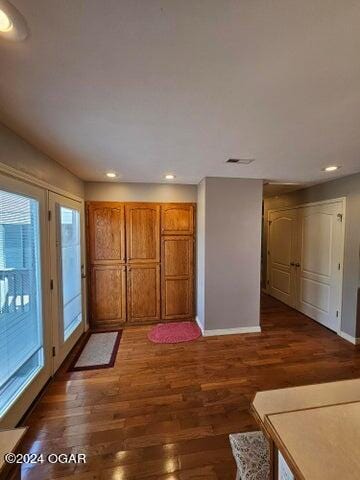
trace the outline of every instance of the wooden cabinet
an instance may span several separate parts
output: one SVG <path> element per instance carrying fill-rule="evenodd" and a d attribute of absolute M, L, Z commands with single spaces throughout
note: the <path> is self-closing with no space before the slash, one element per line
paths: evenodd
<path fill-rule="evenodd" d="M 139 204 L 126 204 L 126 227 L 127 249 L 127 263 L 155 263 L 160 261 L 160 207 L 158 204 L 144 203 Z"/>
<path fill-rule="evenodd" d="M 161 207 L 161 233 L 164 235 L 193 235 L 194 231 L 194 206 L 191 204 L 186 204 L 173 203 L 169 204 L 163 204 Z"/>
<path fill-rule="evenodd" d="M 193 303 L 194 287 L 193 264 L 194 241 L 192 236 L 162 236 L 162 319 L 167 320 L 185 318 L 189 318 L 193 316 Z"/>
<path fill-rule="evenodd" d="M 125 263 L 125 232 L 124 209 L 124 205 L 120 203 L 93 202 L 88 204 L 87 215 L 88 236 L 90 260 L 91 264 L 102 264 Z"/>
<path fill-rule="evenodd" d="M 193 317 L 194 291 L 194 204 L 129 203 L 109 202 L 87 202 L 87 242 L 88 248 L 90 315 L 92 328 L 120 327 L 126 323 L 141 323 L 173 320 Z"/>
<path fill-rule="evenodd" d="M 126 321 L 126 281 L 125 266 L 96 265 L 91 268 L 91 315 L 92 325 L 97 327 L 121 324 Z"/>
<path fill-rule="evenodd" d="M 127 288 L 128 322 L 151 322 L 160 320 L 160 266 L 157 264 L 142 264 L 138 265 L 132 265 L 127 267 Z"/>

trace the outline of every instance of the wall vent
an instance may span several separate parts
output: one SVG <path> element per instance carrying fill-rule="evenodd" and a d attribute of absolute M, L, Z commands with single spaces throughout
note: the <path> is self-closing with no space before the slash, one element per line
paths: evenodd
<path fill-rule="evenodd" d="M 226 162 L 226 163 L 231 164 L 250 165 L 256 159 L 252 158 L 245 158 L 239 159 L 233 158 L 229 158 Z"/>

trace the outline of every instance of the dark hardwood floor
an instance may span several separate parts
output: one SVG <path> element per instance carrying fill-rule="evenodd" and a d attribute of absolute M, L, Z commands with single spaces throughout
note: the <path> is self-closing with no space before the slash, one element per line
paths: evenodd
<path fill-rule="evenodd" d="M 249 410 L 249 404 L 255 392 L 261 390 L 360 377 L 360 350 L 301 314 L 265 295 L 262 308 L 262 333 L 203 338 L 192 343 L 173 345 L 154 345 L 147 340 L 148 326 L 124 330 L 115 367 L 111 369 L 71 373 L 66 373 L 66 364 L 60 370 L 26 423 L 30 426 L 24 451 L 51 453 L 87 453 L 87 465 L 52 465 L 48 463 L 22 468 L 23 479 L 34 480 L 59 478 L 77 480 L 89 479 L 208 480 L 235 480 L 235 468 L 228 441 L 228 433 L 257 429 Z"/>

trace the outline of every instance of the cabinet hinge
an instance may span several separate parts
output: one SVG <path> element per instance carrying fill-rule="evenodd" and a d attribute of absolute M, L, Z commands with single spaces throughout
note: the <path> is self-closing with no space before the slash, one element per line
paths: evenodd
<path fill-rule="evenodd" d="M 52 348 L 52 357 L 55 357 L 56 355 L 56 349 L 54 345 Z"/>
<path fill-rule="evenodd" d="M 339 310 L 336 310 L 336 316 L 338 319 L 339 315 Z"/>
<path fill-rule="evenodd" d="M 48 221 L 51 221 L 52 215 L 52 214 L 51 210 L 48 210 Z"/>
<path fill-rule="evenodd" d="M 272 220 L 270 220 L 268 221 L 269 227 L 272 223 Z"/>
<path fill-rule="evenodd" d="M 53 290 L 54 288 L 54 282 L 51 278 L 50 283 L 50 289 Z"/>
<path fill-rule="evenodd" d="M 338 270 L 341 270 L 341 265 L 342 264 L 338 263 Z"/>

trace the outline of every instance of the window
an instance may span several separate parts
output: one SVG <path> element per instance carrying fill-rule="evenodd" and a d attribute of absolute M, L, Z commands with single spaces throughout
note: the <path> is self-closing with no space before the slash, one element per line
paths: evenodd
<path fill-rule="evenodd" d="M 61 245 L 62 300 L 63 306 L 64 337 L 65 342 L 71 334 L 82 321 L 82 303 L 81 280 L 81 253 L 80 230 L 80 215 L 79 211 L 65 207 L 60 206 Z"/>
<path fill-rule="evenodd" d="M 39 205 L 38 200 L 0 190 L 0 359 L 0 417 L 9 408 L 43 366 L 44 362 L 41 295 L 40 246 Z"/>

